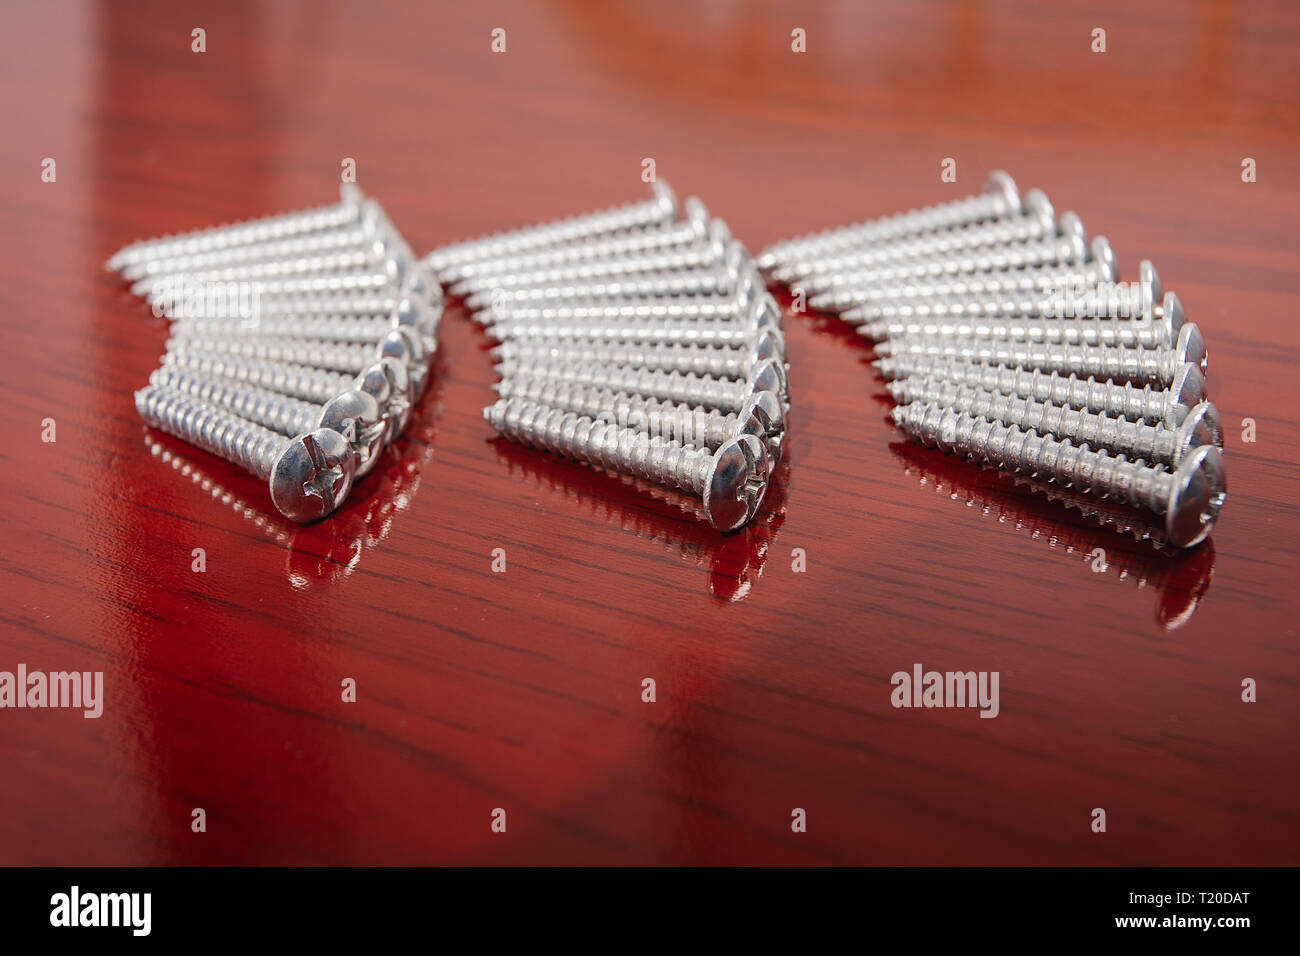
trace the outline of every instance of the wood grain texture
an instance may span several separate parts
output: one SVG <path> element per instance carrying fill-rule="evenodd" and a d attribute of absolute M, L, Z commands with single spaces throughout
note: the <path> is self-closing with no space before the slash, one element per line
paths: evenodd
<path fill-rule="evenodd" d="M 0 668 L 104 670 L 108 700 L 98 721 L 64 711 L 0 710 L 0 864 L 306 863 L 768 863 L 1293 864 L 1300 861 L 1296 570 L 1300 252 L 1299 7 L 1282 3 L 626 4 L 152 3 L 7 5 L 0 41 L 0 321 L 5 326 Z M 140 425 L 130 399 L 158 358 L 166 329 L 101 268 L 108 254 L 131 239 L 330 201 L 345 156 L 417 248 L 641 197 L 640 161 L 649 155 L 681 194 L 696 193 L 755 251 L 778 238 L 969 193 L 1000 166 L 1112 239 L 1127 278 L 1149 256 L 1208 336 L 1212 392 L 1227 425 L 1231 495 L 1210 545 L 1170 559 L 1002 479 L 901 442 L 863 343 L 824 317 L 788 319 L 793 419 L 788 459 L 754 526 L 722 539 L 669 499 L 495 440 L 479 412 L 492 398 L 489 344 L 457 308 L 447 313 L 433 385 L 408 436 L 332 520 L 299 529 L 268 515 L 266 489 L 248 475 Z M 918 662 L 939 670 L 999 670 L 1002 715 L 892 709 L 889 676 Z M 942 158 L 958 160 L 958 184 L 939 183 Z M 1107 808 L 1108 833 L 1089 832 L 1091 808 Z M 1259 703 L 1240 702 L 1242 678 L 1259 681 Z M 507 28 L 508 53 L 488 52 L 495 26 Z M 792 28 L 808 30 L 808 54 L 790 52 Z M 488 831 L 494 807 L 508 810 L 508 833 Z M 358 703 L 340 702 L 342 678 L 358 680 Z M 642 678 L 658 681 L 658 703 L 640 703 Z M 1088 51 L 1093 28 L 1108 30 L 1108 52 Z M 207 53 L 189 52 L 193 27 L 207 29 Z M 1258 161 L 1258 183 L 1240 181 L 1242 157 Z M 808 833 L 790 832 L 794 807 L 808 810 Z M 193 807 L 207 810 L 208 833 L 190 832 Z M 42 158 L 57 159 L 57 183 L 40 182 Z M 508 572 L 490 573 L 492 549 L 506 549 Z M 57 443 L 39 440 L 45 417 L 57 419 Z M 1256 420 L 1258 442 L 1240 442 L 1244 417 Z M 207 573 L 190 571 L 195 547 L 206 549 Z M 792 572 L 794 548 L 807 551 L 807 573 Z M 1092 571 L 1092 549 L 1105 548 L 1108 570 Z"/>

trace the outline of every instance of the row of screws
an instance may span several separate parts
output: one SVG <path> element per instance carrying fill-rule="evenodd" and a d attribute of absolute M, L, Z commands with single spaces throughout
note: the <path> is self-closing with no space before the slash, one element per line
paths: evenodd
<path fill-rule="evenodd" d="M 132 244 L 115 253 L 107 265 L 133 282 L 132 289 L 170 319 L 170 334 L 160 366 L 134 400 L 145 422 L 221 457 L 267 481 L 273 503 L 284 516 L 301 523 L 322 518 L 339 507 L 356 481 L 374 469 L 384 449 L 401 435 L 426 384 L 442 307 L 441 287 L 417 259 L 377 202 L 346 185 L 338 205 Z"/>
<path fill-rule="evenodd" d="M 1215 407 L 1204 398 L 1208 354 L 1198 326 L 1188 321 L 1177 295 L 1165 292 L 1152 263 L 1143 261 L 1135 284 L 1120 283 L 1113 250 L 1102 236 L 1089 242 L 1077 214 L 1057 215 L 1041 190 L 1020 194 L 1006 173 L 994 173 L 981 196 L 776 244 L 758 257 L 761 267 L 817 308 L 837 314 L 873 344 L 879 370 L 896 402 L 892 421 L 913 439 L 1000 470 L 1064 485 L 1162 515 L 1168 542 L 1190 548 L 1208 536 L 1227 493 L 1220 426 Z"/>
<path fill-rule="evenodd" d="M 648 200 L 597 213 L 467 241 L 433 251 L 423 261 L 497 342 L 498 401 L 484 410 L 485 418 L 501 436 L 602 469 L 700 498 L 706 520 L 720 531 L 737 530 L 755 517 L 783 448 L 788 399 L 782 318 L 746 250 L 696 196 L 678 204 L 672 190 L 659 181 Z"/>

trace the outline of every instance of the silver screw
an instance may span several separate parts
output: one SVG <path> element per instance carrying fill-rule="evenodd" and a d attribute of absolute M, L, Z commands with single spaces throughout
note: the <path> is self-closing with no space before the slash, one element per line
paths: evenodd
<path fill-rule="evenodd" d="M 941 322 L 968 319 L 1124 319 L 1141 320 L 1166 319 L 1180 327 L 1185 318 L 1181 303 L 1173 292 L 1164 294 L 1162 302 L 1159 281 L 1150 262 L 1143 262 L 1145 278 L 1137 284 L 1111 282 L 1061 286 L 1024 293 L 946 295 L 929 297 L 905 296 L 890 300 L 880 299 L 848 309 L 840 315 L 848 322 L 915 321 L 929 320 Z"/>
<path fill-rule="evenodd" d="M 534 306 L 509 304 L 491 306 L 479 316 L 484 325 L 533 324 L 548 322 L 629 321 L 689 319 L 702 320 L 734 318 L 751 307 L 758 296 L 765 295 L 747 276 L 735 293 L 727 295 L 687 295 L 668 297 L 538 305 Z"/>
<path fill-rule="evenodd" d="M 500 361 L 496 371 L 505 378 L 531 363 L 567 362 L 625 366 L 669 372 L 691 373 L 731 379 L 745 378 L 756 364 L 767 358 L 784 363 L 785 347 L 779 332 L 769 328 L 759 333 L 750 347 L 743 348 L 679 345 L 631 345 L 556 339 L 510 340 L 492 349 L 491 354 Z"/>
<path fill-rule="evenodd" d="M 974 417 L 982 418 L 1095 448 L 1099 447 L 1149 462 L 1176 465 L 1189 453 L 1204 445 L 1222 446 L 1222 434 L 1217 411 L 1211 403 L 1203 402 L 1195 406 L 1176 430 L 1073 409 L 1066 406 L 962 386 L 936 379 L 894 381 L 887 389 L 901 403 L 930 403 Z"/>
<path fill-rule="evenodd" d="M 832 254 L 837 250 L 866 241 L 889 241 L 903 236 L 934 231 L 1016 215 L 1021 211 L 1021 201 L 1017 187 L 1009 175 L 1001 171 L 995 171 L 988 177 L 981 195 L 972 196 L 907 212 L 780 242 L 761 253 L 757 260 L 759 268 L 767 271 L 798 256 Z"/>
<path fill-rule="evenodd" d="M 244 267 L 254 264 L 331 254 L 372 246 L 384 240 L 400 240 L 400 236 L 378 203 L 368 199 L 358 222 L 339 229 L 314 232 L 264 242 L 233 246 L 195 254 L 146 259 L 124 267 L 121 271 L 124 279 L 137 280 L 153 275 L 184 274 L 215 269 Z"/>
<path fill-rule="evenodd" d="M 842 287 L 864 286 L 879 283 L 895 283 L 977 273 L 1017 270 L 1045 266 L 1080 266 L 1087 260 L 1088 248 L 1080 226 L 1078 231 L 1061 238 L 1011 246 L 977 250 L 957 256 L 939 259 L 902 261 L 865 270 L 811 273 L 798 279 L 795 285 L 811 296 Z"/>
<path fill-rule="evenodd" d="M 1053 207 L 1041 191 L 1033 190 L 1026 198 L 1025 215 L 988 224 L 967 226 L 949 231 L 920 235 L 884 244 L 856 246 L 844 249 L 834 256 L 819 252 L 795 259 L 772 270 L 771 277 L 785 283 L 807 274 L 868 269 L 899 260 L 936 259 L 974 251 L 1055 238 L 1075 228 L 1079 218 L 1071 213 L 1064 214 L 1058 224 Z"/>
<path fill-rule="evenodd" d="M 325 427 L 337 431 L 348 441 L 355 458 L 355 477 L 359 479 L 372 470 L 389 434 L 389 424 L 386 413 L 373 396 L 355 389 L 344 391 L 323 404 L 302 401 L 293 397 L 214 376 L 190 372 L 174 367 L 162 367 L 150 375 L 150 385 L 156 389 L 174 391 L 280 433 L 291 436 Z"/>
<path fill-rule="evenodd" d="M 437 274 L 444 285 L 453 285 L 467 279 L 563 266 L 621 256 L 637 256 L 700 243 L 709 238 L 709 215 L 702 202 L 693 196 L 685 201 L 687 218 L 683 221 L 631 233 L 618 234 L 613 237 L 569 245 L 551 246 L 535 251 L 489 259 L 481 259 L 448 265 L 438 270 Z"/>
<path fill-rule="evenodd" d="M 1202 376 L 1195 365 L 1187 362 L 1177 370 L 1167 391 L 1147 386 L 1143 387 L 1041 371 L 944 361 L 909 355 L 876 360 L 873 364 L 886 380 L 913 380 L 926 377 L 939 378 L 957 384 L 1129 419 L 1176 428 L 1184 421 L 1191 409 L 1203 401 L 1205 394 Z M 908 385 L 899 401 L 911 401 Z"/>
<path fill-rule="evenodd" d="M 275 432 L 209 405 L 191 399 L 179 393 L 146 387 L 135 394 L 137 410 L 146 422 L 237 465 L 268 481 L 272 500 L 281 513 L 294 521 L 309 522 L 332 513 L 349 493 L 356 473 L 352 449 L 340 433 L 323 427 L 288 440 Z"/>
<path fill-rule="evenodd" d="M 486 259 L 496 259 L 533 249 L 591 239 L 595 237 L 626 232 L 670 222 L 677 217 L 677 199 L 665 180 L 651 184 L 652 199 L 544 224 L 495 234 L 442 247 L 429 254 L 424 261 L 432 269 L 440 274 L 453 265 Z"/>
<path fill-rule="evenodd" d="M 355 184 L 345 184 L 340 188 L 340 203 L 289 213 L 283 213 L 222 226 L 210 227 L 179 234 L 134 242 L 120 249 L 107 263 L 107 268 L 113 272 L 148 260 L 174 256 L 194 254 L 247 244 L 272 241 L 292 236 L 340 228 L 358 220 L 364 208 L 364 196 Z"/>
<path fill-rule="evenodd" d="M 231 379 L 314 402 L 324 402 L 350 388 L 354 377 L 337 372 L 291 364 L 243 359 L 232 355 L 168 352 L 162 358 L 163 365 Z"/>
<path fill-rule="evenodd" d="M 987 365 L 998 365 L 1130 382 L 1136 384 L 1159 384 L 1168 388 L 1183 363 L 1192 362 L 1203 374 L 1208 364 L 1208 357 L 1196 323 L 1187 323 L 1182 329 L 1174 349 L 1137 349 L 1082 346 L 1054 346 L 1050 348 L 1037 345 L 963 338 L 946 340 L 931 340 L 904 338 L 891 339 L 875 344 L 876 353 L 885 357 L 908 354 Z"/>
<path fill-rule="evenodd" d="M 1118 268 L 1111 245 L 1103 235 L 1091 240 L 1087 262 L 1074 266 L 1042 265 L 1008 271 L 962 274 L 934 279 L 925 276 L 908 280 L 845 285 L 815 294 L 807 300 L 812 308 L 840 313 L 846 321 L 872 317 L 867 315 L 856 316 L 856 306 L 913 299 L 971 295 L 1001 295 L 1043 293 L 1076 285 L 1118 281 Z"/>
<path fill-rule="evenodd" d="M 313 367 L 356 374 L 374 360 L 374 350 L 371 346 L 343 343 L 320 342 L 255 336 L 244 336 L 237 338 L 170 338 L 165 345 L 168 353 L 211 355 L 218 354 L 229 355 L 261 362 L 271 362 Z"/>
<path fill-rule="evenodd" d="M 730 439 L 714 453 L 654 437 L 610 423 L 600 423 L 574 413 L 516 399 L 504 399 L 484 410 L 485 419 L 505 437 L 592 465 L 672 487 L 702 497 L 706 517 L 714 528 L 725 532 L 739 529 L 754 517 L 767 489 L 769 470 L 764 444 L 751 434 Z"/>
<path fill-rule="evenodd" d="M 1010 472 L 1026 474 L 1085 489 L 1104 497 L 1112 497 L 1165 516 L 1170 543 L 1189 548 L 1207 538 L 1226 497 L 1226 473 L 1221 449 L 1209 444 L 1195 450 L 1172 474 L 1162 466 L 1151 467 L 1098 451 L 952 411 L 945 411 L 935 404 L 898 405 L 891 414 L 895 423 L 914 439 Z"/>
<path fill-rule="evenodd" d="M 778 363 L 769 360 L 756 365 L 746 380 L 741 381 L 618 366 L 588 365 L 565 362 L 549 364 L 537 363 L 519 368 L 515 374 L 524 379 L 547 379 L 603 390 L 730 412 L 739 412 L 751 394 L 760 391 L 773 391 L 784 403 L 787 396 L 784 370 Z"/>
<path fill-rule="evenodd" d="M 717 298 L 734 292 L 741 275 L 737 268 L 708 269 L 665 273 L 650 273 L 595 282 L 501 290 L 475 308 L 480 322 L 494 308 L 504 312 L 522 306 L 580 301 L 584 302 L 672 297 L 705 296 Z"/>
<path fill-rule="evenodd" d="M 567 411 L 598 421 L 612 423 L 686 445 L 715 448 L 736 432 L 737 415 L 668 401 L 631 395 L 571 382 L 518 375 L 500 382 L 496 387 L 501 399 L 513 398 Z"/>
<path fill-rule="evenodd" d="M 642 275 L 718 267 L 725 261 L 735 243 L 725 223 L 717 219 L 710 221 L 708 241 L 672 248 L 666 251 L 586 262 L 557 267 L 486 276 L 480 279 L 467 279 L 453 285 L 450 290 L 453 294 L 465 296 L 467 307 L 477 310 L 490 303 L 496 292 L 566 283 L 590 282 Z"/>
<path fill-rule="evenodd" d="M 983 319 L 914 321 L 902 320 L 877 320 L 864 323 L 856 327 L 859 334 L 876 341 L 898 338 L 941 341 L 953 338 L 984 340 L 1152 349 L 1172 347 L 1185 323 L 1184 315 L 1174 295 L 1170 293 L 1174 308 L 1171 312 L 1149 321 L 1141 320 L 1127 321 L 1097 318 L 1027 320 L 1023 319 Z"/>

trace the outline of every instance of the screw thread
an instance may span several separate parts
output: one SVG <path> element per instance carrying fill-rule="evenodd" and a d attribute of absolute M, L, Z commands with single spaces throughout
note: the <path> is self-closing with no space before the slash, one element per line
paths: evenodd
<path fill-rule="evenodd" d="M 450 264 L 437 270 L 440 278 L 445 282 L 458 282 L 464 279 L 477 278 L 522 270 L 544 269 L 611 257 L 640 255 L 695 243 L 701 238 L 697 224 L 690 222 L 681 222 L 650 228 L 618 237 L 565 246 L 557 246 L 520 254 Z"/>
<path fill-rule="evenodd" d="M 1129 457 L 1164 464 L 1175 464 L 1178 456 L 1177 435 L 1173 430 L 1079 410 L 1070 407 L 932 379 L 909 379 L 892 383 L 889 391 L 900 402 L 926 404 L 930 403 L 974 417 L 983 418 L 1040 434 L 1094 447 L 1102 447 Z"/>
<path fill-rule="evenodd" d="M 833 254 L 836 250 L 850 247 L 868 241 L 890 241 L 900 236 L 933 231 L 986 220 L 1006 217 L 1016 212 L 1001 194 L 979 194 L 944 203 L 932 205 L 835 229 L 810 234 L 775 244 L 763 253 L 763 267 L 786 262 L 797 256 Z"/>
<path fill-rule="evenodd" d="M 210 405 L 196 401 L 180 393 L 147 386 L 135 394 L 137 411 L 147 423 L 199 447 L 247 470 L 263 479 L 268 479 L 278 456 L 285 446 L 287 438 L 268 429 Z"/>
<path fill-rule="evenodd" d="M 660 252 L 600 261 L 582 262 L 564 266 L 530 270 L 461 280 L 453 289 L 456 294 L 469 296 L 467 304 L 474 309 L 489 300 L 494 289 L 517 289 L 554 285 L 571 282 L 589 282 L 617 277 L 710 268 L 722 261 L 726 248 L 726 243 L 710 241 L 703 243 L 673 248 Z"/>
<path fill-rule="evenodd" d="M 291 364 L 249 360 L 230 355 L 177 352 L 167 352 L 162 358 L 163 365 L 231 379 L 251 385 L 314 402 L 324 403 L 352 387 L 353 376 L 321 369 Z"/>
<path fill-rule="evenodd" d="M 258 302 L 259 313 L 263 316 L 288 316 L 348 318 L 382 318 L 391 314 L 398 305 L 398 298 L 390 295 L 359 295 L 343 292 L 335 294 L 323 293 L 308 296 L 276 294 L 260 296 Z"/>
<path fill-rule="evenodd" d="M 504 231 L 442 247 L 429 254 L 424 261 L 438 273 L 459 263 L 498 258 L 532 249 L 586 239 L 596 236 L 631 231 L 661 224 L 671 220 L 673 211 L 668 203 L 657 198 L 622 205 L 599 211 L 555 220 L 544 224 Z"/>
<path fill-rule="evenodd" d="M 580 340 L 584 342 L 662 344 L 725 347 L 744 347 L 752 344 L 757 330 L 747 322 L 689 321 L 674 322 L 597 322 L 533 323 L 506 323 L 489 325 L 486 332 L 499 341 L 543 339 L 552 340 Z"/>
<path fill-rule="evenodd" d="M 665 296 L 722 296 L 735 291 L 737 280 L 737 273 L 716 269 L 708 271 L 639 274 L 635 276 L 614 278 L 601 281 L 497 290 L 496 294 L 486 297 L 492 301 L 483 304 L 514 307 L 537 303 L 550 303 L 587 300 L 651 298 Z"/>
<path fill-rule="evenodd" d="M 982 250 L 944 259 L 908 260 L 868 269 L 820 270 L 786 278 L 787 283 L 797 281 L 807 292 L 823 292 L 839 286 L 849 287 L 973 273 L 998 272 L 1044 266 L 1080 265 L 1088 254 L 1068 239 L 1054 239 L 1001 248 Z"/>
<path fill-rule="evenodd" d="M 544 363 L 531 363 L 519 372 L 525 378 L 546 379 L 578 385 L 598 390 L 604 390 L 728 412 L 738 412 L 750 394 L 749 383 L 673 372 L 663 372 L 629 367 L 566 362 Z"/>
<path fill-rule="evenodd" d="M 238 340 L 244 336 L 256 341 L 266 337 L 297 340 L 308 339 L 332 342 L 359 343 L 371 343 L 379 341 L 393 328 L 391 322 L 385 320 L 315 316 L 260 316 L 249 320 L 227 319 L 179 319 L 173 322 L 170 330 L 172 340 L 199 340 L 210 339 L 224 341 Z"/>
<path fill-rule="evenodd" d="M 249 244 L 272 241 L 294 235 L 336 229 L 356 221 L 361 207 L 348 202 L 253 219 L 143 240 L 124 247 L 108 262 L 111 269 L 149 259 L 191 254 Z"/>
<path fill-rule="evenodd" d="M 704 449 L 690 448 L 611 423 L 600 423 L 574 413 L 517 399 L 503 399 L 485 410 L 485 417 L 502 435 L 518 442 L 567 456 L 588 464 L 702 495 L 712 463 L 712 455 Z"/>
<path fill-rule="evenodd" d="M 133 291 L 143 293 L 170 281 L 201 282 L 232 282 L 314 277 L 337 276 L 374 268 L 385 260 L 371 250 L 357 250 L 262 262 L 255 262 L 218 268 L 167 273 L 155 272 L 135 283 Z"/>
<path fill-rule="evenodd" d="M 511 303 L 493 304 L 481 312 L 480 319 L 484 324 L 523 323 L 597 320 L 604 321 L 633 321 L 679 319 L 702 320 L 735 318 L 743 306 L 735 295 L 722 296 L 683 296 L 678 299 L 650 299 L 621 302 L 594 302 L 574 304 L 518 305 Z"/>
<path fill-rule="evenodd" d="M 287 436 L 294 436 L 314 429 L 321 413 L 321 404 L 303 401 L 287 395 L 211 375 L 206 375 L 171 366 L 165 366 L 151 373 L 150 384 L 157 389 L 181 393 L 200 402 L 208 404 Z"/>
<path fill-rule="evenodd" d="M 167 351 L 191 354 L 220 354 L 240 357 L 256 361 L 283 363 L 344 372 L 359 373 L 377 359 L 373 345 L 308 341 L 247 335 L 233 338 L 199 337 L 171 338 L 166 342 Z"/>
<path fill-rule="evenodd" d="M 622 366 L 743 380 L 750 370 L 746 351 L 737 348 L 687 345 L 625 345 L 575 342 L 558 339 L 523 340 L 512 340 L 499 345 L 493 352 L 502 361 L 498 371 L 503 375 L 526 374 L 529 366 L 535 363 L 547 364 L 558 361 Z"/>
<path fill-rule="evenodd" d="M 838 255 L 828 255 L 823 251 L 795 259 L 774 272 L 779 279 L 786 274 L 803 274 L 811 272 L 869 268 L 880 264 L 902 260 L 942 258 L 962 253 L 973 254 L 978 250 L 990 250 L 1009 245 L 1039 241 L 1057 235 L 1056 225 L 1034 217 L 1019 217 L 1015 219 L 1000 220 L 990 224 L 965 226 L 949 231 L 927 234 L 884 245 L 863 245 L 844 248 Z"/>
<path fill-rule="evenodd" d="M 376 236 L 372 230 L 355 228 L 290 237 L 257 244 L 244 245 L 191 254 L 146 260 L 122 269 L 126 279 L 137 279 L 152 275 L 185 274 L 192 272 L 299 258 L 346 250 L 375 241 Z"/>
<path fill-rule="evenodd" d="M 1153 424 L 1168 424 L 1170 394 L 1147 385 L 1143 387 L 1069 375 L 1025 369 L 946 362 L 909 355 L 901 355 L 877 361 L 877 366 L 886 379 L 940 378 L 964 386 L 1002 393 Z"/>
<path fill-rule="evenodd" d="M 905 338 L 890 338 L 875 345 L 875 349 L 880 355 L 912 354 L 989 365 L 1000 365 L 1131 382 L 1135 384 L 1169 384 L 1178 365 L 1175 352 L 1169 349 L 1139 349 L 1066 345 L 1047 348 L 1031 344 L 960 338 L 941 340 Z"/>
<path fill-rule="evenodd" d="M 1075 319 L 1011 320 L 938 320 L 925 322 L 900 319 L 869 321 L 859 326 L 858 333 L 876 341 L 901 337 L 922 340 L 944 340 L 959 338 L 1041 344 L 1059 344 L 1114 347 L 1133 349 L 1156 349 L 1170 346 L 1169 326 L 1162 322 L 1137 320 L 1133 321 L 1083 317 Z"/>
<path fill-rule="evenodd" d="M 678 403 L 629 395 L 604 389 L 550 379 L 513 377 L 500 383 L 498 388 L 502 398 L 514 398 L 567 411 L 601 422 L 609 422 L 667 440 L 714 449 L 737 433 L 737 416 Z"/>
<path fill-rule="evenodd" d="M 819 308 L 847 309 L 879 302 L 896 302 L 952 296 L 1042 294 L 1067 286 L 1098 283 L 1103 280 L 1100 263 L 1071 267 L 1041 266 L 1005 272 L 977 273 L 933 280 L 858 284 L 839 287 L 814 297 L 811 304 Z"/>
<path fill-rule="evenodd" d="M 1009 425 L 994 422 L 953 411 L 946 411 L 934 404 L 912 404 L 895 407 L 893 420 L 909 435 L 929 445 L 1012 472 L 1033 475 L 1063 484 L 1076 486 L 1103 497 L 1112 497 L 1160 514 L 1165 513 L 1174 492 L 1175 478 L 1162 466 L 1149 466 L 1085 446 L 1077 446 L 1067 440 L 1050 438 Z"/>
<path fill-rule="evenodd" d="M 260 296 L 284 296 L 346 294 L 372 292 L 396 287 L 397 283 L 387 273 L 350 273 L 346 274 L 280 279 L 259 280 L 257 288 Z M 163 301 L 160 290 L 148 290 L 147 298 L 151 303 Z"/>

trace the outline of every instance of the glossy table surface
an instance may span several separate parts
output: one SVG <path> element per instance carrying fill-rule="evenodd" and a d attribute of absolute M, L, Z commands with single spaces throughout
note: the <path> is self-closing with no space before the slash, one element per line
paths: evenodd
<path fill-rule="evenodd" d="M 0 669 L 104 671 L 105 713 L 95 721 L 65 710 L 0 710 L 0 864 L 311 863 L 788 863 L 1273 864 L 1300 862 L 1296 544 L 1300 168 L 1300 8 L 1285 3 L 1026 3 L 628 4 L 26 4 L 6 9 L 0 41 L 0 316 L 5 334 Z M 101 265 L 120 244 L 138 238 L 332 201 L 346 157 L 417 248 L 640 198 L 643 158 L 682 195 L 696 193 L 755 251 L 780 238 L 975 192 L 989 169 L 1004 168 L 1113 241 L 1127 279 L 1150 257 L 1209 341 L 1212 395 L 1225 421 L 1231 495 L 1209 544 L 1168 556 L 1014 482 L 902 442 L 866 344 L 827 316 L 787 315 L 793 419 L 788 453 L 757 521 L 738 535 L 720 538 L 675 499 L 496 440 L 480 412 L 493 399 L 490 344 L 457 305 L 447 309 L 433 383 L 407 436 L 333 519 L 299 528 L 270 515 L 265 486 L 228 465 L 141 425 L 130 398 L 154 366 L 167 330 Z M 892 708 L 890 674 L 923 668 L 1000 672 L 1000 714 Z M 956 159 L 958 182 L 939 182 L 943 159 Z M 506 53 L 490 52 L 492 28 L 506 29 Z M 1093 808 L 1107 810 L 1107 832 L 1091 831 Z M 206 53 L 191 52 L 193 28 L 206 29 Z M 807 53 L 791 52 L 793 29 L 806 30 Z M 1090 51 L 1095 28 L 1107 30 L 1107 52 Z M 56 160 L 56 182 L 41 182 L 42 159 Z M 1257 703 L 1241 701 L 1243 679 L 1257 682 Z"/>

